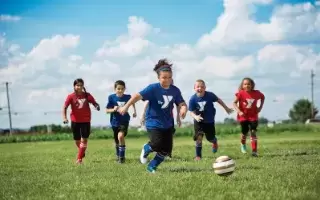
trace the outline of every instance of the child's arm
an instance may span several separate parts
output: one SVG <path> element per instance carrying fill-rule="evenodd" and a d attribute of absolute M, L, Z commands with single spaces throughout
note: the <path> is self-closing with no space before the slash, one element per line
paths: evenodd
<path fill-rule="evenodd" d="M 88 102 L 92 104 L 98 111 L 100 110 L 100 106 L 99 105 L 96 101 L 94 97 L 89 93 L 88 94 Z"/>
<path fill-rule="evenodd" d="M 143 124 L 144 126 L 145 121 L 145 117 L 147 108 L 149 104 L 149 101 L 145 101 L 144 108 L 143 106 L 143 111 L 141 117 L 141 122 L 140 120 L 142 126 Z"/>
<path fill-rule="evenodd" d="M 243 112 L 239 109 L 238 104 L 239 100 L 238 96 L 236 96 L 234 101 L 233 104 L 234 107 L 237 112 L 240 116 L 243 115 Z"/>
<path fill-rule="evenodd" d="M 135 104 L 132 105 L 133 109 L 133 117 L 135 118 L 137 116 Z"/>
<path fill-rule="evenodd" d="M 180 103 L 177 109 L 179 109 L 179 117 L 183 119 L 184 119 L 188 110 L 188 109 L 187 105 L 184 101 Z"/>
<path fill-rule="evenodd" d="M 124 106 L 119 108 L 118 111 L 120 114 L 125 115 L 123 114 L 127 113 L 129 107 L 134 104 L 138 101 L 142 99 L 142 95 L 141 97 L 140 93 L 136 93 L 138 94 L 133 95 L 130 99 Z"/>
<path fill-rule="evenodd" d="M 258 112 L 262 112 L 261 111 L 264 105 L 265 99 L 265 97 L 263 93 L 261 93 L 261 102 L 259 108 L 258 107 Z"/>
<path fill-rule="evenodd" d="M 178 126 L 180 127 L 181 125 L 181 119 L 179 114 L 180 112 L 180 110 L 178 106 L 176 106 L 176 110 L 177 114 L 176 118 Z"/>
<path fill-rule="evenodd" d="M 192 118 L 198 122 L 202 121 L 204 119 L 200 116 L 202 115 L 195 115 L 197 114 L 193 111 L 191 111 L 190 114 Z"/>
<path fill-rule="evenodd" d="M 67 114 L 67 110 L 71 102 L 71 100 L 69 96 L 68 96 L 64 104 L 62 109 L 62 113 L 63 123 L 66 123 L 64 124 L 68 123 Z"/>
<path fill-rule="evenodd" d="M 114 106 L 114 108 L 106 108 L 106 113 L 108 113 L 109 114 L 117 111 L 119 107 L 118 106 Z"/>
<path fill-rule="evenodd" d="M 218 101 L 217 101 L 225 110 L 228 114 L 231 114 L 233 111 L 234 110 L 228 107 L 227 106 L 224 102 L 224 101 L 219 98 L 218 97 Z"/>

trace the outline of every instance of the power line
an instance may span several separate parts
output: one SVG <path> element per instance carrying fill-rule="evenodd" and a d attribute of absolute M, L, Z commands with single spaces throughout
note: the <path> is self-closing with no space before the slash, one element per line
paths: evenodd
<path fill-rule="evenodd" d="M 312 120 L 315 116 L 314 115 L 314 79 L 315 75 L 313 70 L 311 70 L 311 118 Z"/>
<path fill-rule="evenodd" d="M 11 134 L 12 136 L 12 122 L 11 109 L 10 104 L 9 89 L 9 82 L 6 82 L 5 85 L 6 85 L 7 101 L 8 112 L 9 118 L 10 136 Z"/>

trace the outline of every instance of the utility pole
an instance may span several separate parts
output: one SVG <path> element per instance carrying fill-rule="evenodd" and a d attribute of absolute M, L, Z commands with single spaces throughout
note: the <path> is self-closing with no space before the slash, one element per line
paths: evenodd
<path fill-rule="evenodd" d="M 8 110 L 9 119 L 10 135 L 14 134 L 13 133 L 12 128 L 12 122 L 11 109 L 10 104 L 9 89 L 9 82 L 5 82 L 6 88 L 7 98 L 7 102 L 8 106 L 7 104 Z"/>
<path fill-rule="evenodd" d="M 315 75 L 313 69 L 311 71 L 311 119 L 315 118 L 314 117 L 314 79 Z"/>

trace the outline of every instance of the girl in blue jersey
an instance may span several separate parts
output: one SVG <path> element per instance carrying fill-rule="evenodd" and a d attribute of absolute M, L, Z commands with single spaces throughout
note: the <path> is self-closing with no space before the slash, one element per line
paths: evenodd
<path fill-rule="evenodd" d="M 215 135 L 215 118 L 216 110 L 213 103 L 217 102 L 223 107 L 228 114 L 232 114 L 233 110 L 225 105 L 225 103 L 213 93 L 206 90 L 206 86 L 204 80 L 198 79 L 194 86 L 195 94 L 190 98 L 189 103 L 189 110 L 191 113 L 191 115 L 194 119 L 194 136 L 193 138 L 196 143 L 196 155 L 195 160 L 201 160 L 202 154 L 202 141 L 204 134 L 207 140 L 212 144 L 212 152 L 216 153 L 218 149 L 218 144 L 217 139 Z"/>
<path fill-rule="evenodd" d="M 127 112 L 122 115 L 121 116 L 118 112 L 119 108 L 123 106 L 128 102 L 132 95 L 124 94 L 126 86 L 125 87 L 125 82 L 121 80 L 119 80 L 115 82 L 114 86 L 115 90 L 115 94 L 113 94 L 109 95 L 106 107 L 106 111 L 107 113 L 111 113 L 110 120 L 111 125 L 114 133 L 114 137 L 117 159 L 118 163 L 124 163 L 125 161 L 125 151 L 126 147 L 125 142 L 125 138 L 127 134 L 130 118 L 130 116 L 128 112 Z M 136 111 L 135 104 L 132 104 L 134 110 L 133 115 L 133 117 L 136 117 Z"/>
<path fill-rule="evenodd" d="M 182 96 L 179 88 L 171 84 L 172 82 L 172 64 L 169 64 L 166 59 L 161 59 L 154 68 L 154 70 L 158 76 L 159 82 L 151 84 L 137 94 L 133 95 L 126 105 L 120 108 L 118 112 L 122 114 L 125 114 L 130 106 L 140 100 L 146 100 L 150 102 L 146 114 L 146 127 L 150 137 L 150 141 L 143 146 L 140 157 L 140 161 L 144 164 L 148 162 L 147 157 L 152 152 L 156 152 L 155 158 L 148 163 L 147 169 L 149 172 L 154 173 L 159 165 L 164 161 L 164 158 L 170 154 L 172 149 L 173 131 L 173 119 L 172 110 L 175 103 L 179 108 L 179 113 L 181 118 L 184 119 L 187 112 L 187 106 Z"/>

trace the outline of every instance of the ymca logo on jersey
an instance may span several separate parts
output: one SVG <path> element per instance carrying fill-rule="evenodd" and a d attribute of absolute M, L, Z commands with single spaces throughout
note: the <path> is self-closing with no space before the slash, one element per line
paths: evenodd
<path fill-rule="evenodd" d="M 247 104 L 246 102 L 246 108 L 249 108 L 247 109 L 251 108 L 253 103 L 254 103 L 255 99 L 246 99 Z"/>
<path fill-rule="evenodd" d="M 199 111 L 202 112 L 204 111 L 204 108 L 206 104 L 206 101 L 201 101 L 203 102 L 198 102 L 199 107 Z"/>
<path fill-rule="evenodd" d="M 82 109 L 84 104 L 86 100 L 85 98 L 83 99 L 77 99 L 77 103 L 76 106 L 80 109 Z"/>
<path fill-rule="evenodd" d="M 117 103 L 119 107 L 123 107 L 124 106 L 126 102 L 123 102 L 117 101 Z"/>
<path fill-rule="evenodd" d="M 173 96 L 162 95 L 163 97 L 164 102 L 158 100 L 158 104 L 162 105 L 161 108 L 163 109 L 168 108 L 168 107 L 170 103 L 173 98 Z"/>

